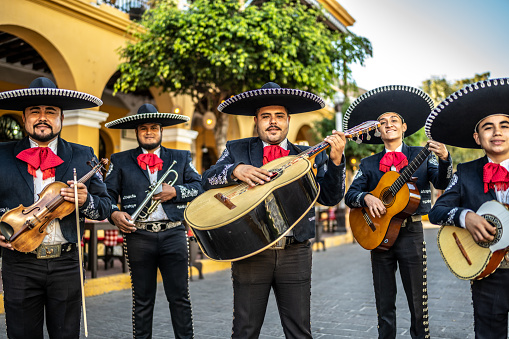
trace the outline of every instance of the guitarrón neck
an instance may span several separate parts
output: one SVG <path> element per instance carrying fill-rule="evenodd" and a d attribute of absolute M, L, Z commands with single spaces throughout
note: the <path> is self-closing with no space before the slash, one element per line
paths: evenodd
<path fill-rule="evenodd" d="M 399 178 L 391 185 L 390 190 L 394 195 L 402 188 L 405 183 L 409 181 L 412 176 L 421 165 L 427 158 L 431 152 L 427 143 L 423 148 L 407 167 L 400 174 Z"/>

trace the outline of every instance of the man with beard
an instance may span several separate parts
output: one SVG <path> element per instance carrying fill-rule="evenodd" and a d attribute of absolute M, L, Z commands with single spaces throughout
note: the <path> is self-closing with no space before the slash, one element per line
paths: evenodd
<path fill-rule="evenodd" d="M 39 199 L 38 195 L 44 187 L 56 181 L 67 182 L 71 187 L 62 189 L 59 194 L 74 205 L 73 168 L 80 178 L 92 169 L 86 163 L 96 158 L 92 148 L 67 142 L 59 137 L 64 117 L 63 110 L 88 108 L 102 105 L 101 100 L 88 94 L 57 88 L 53 82 L 46 78 L 38 78 L 31 83 L 29 88 L 0 93 L 0 109 L 24 111 L 22 117 L 28 136 L 19 141 L 0 144 L 0 155 L 2 162 L 0 173 L 4 185 L 0 185 L 0 215 L 20 205 L 27 207 Z M 12 338 L 43 338 L 44 313 L 46 316 L 46 326 L 50 338 L 79 338 L 81 309 L 81 286 L 78 261 L 78 238 L 75 211 L 64 218 L 51 221 L 46 229 L 47 234 L 38 249 L 28 253 L 16 251 L 8 241 L 13 234 L 12 228 L 2 221 L 0 241 L 2 248 L 2 272 L 7 330 L 7 337 Z M 109 216 L 111 202 L 100 174 L 92 176 L 87 182 L 78 184 L 78 202 L 80 215 L 80 238 L 83 234 L 85 217 L 101 221 Z"/>
<path fill-rule="evenodd" d="M 133 338 L 152 338 L 153 311 L 157 288 L 157 268 L 161 273 L 165 292 L 169 305 L 175 338 L 193 338 L 192 314 L 188 286 L 188 249 L 185 228 L 182 223 L 184 210 L 189 202 L 203 191 L 200 184 L 201 177 L 193 165 L 190 152 L 170 149 L 161 146 L 163 127 L 186 122 L 189 118 L 182 115 L 167 113 L 158 113 L 156 108 L 150 104 L 143 104 L 136 114 L 107 123 L 107 128 L 124 129 L 135 129 L 139 147 L 112 155 L 110 167 L 105 181 L 112 201 L 111 221 L 123 232 L 125 245 L 132 283 L 133 307 Z M 159 202 L 156 210 L 145 218 L 141 215 L 134 221 L 131 216 L 145 199 L 149 185 L 158 181 L 170 168 L 175 171 L 168 176 L 152 200 Z M 120 202 L 120 209 L 115 205 Z M 165 182 L 172 182 L 171 186 Z M 175 181 L 175 172 L 178 176 Z"/>
<path fill-rule="evenodd" d="M 309 239 L 315 237 L 315 219 L 314 208 L 311 208 L 302 218 L 277 244 L 257 254 L 232 263 L 232 277 L 234 293 L 234 306 L 232 338 L 258 338 L 263 323 L 270 290 L 274 290 L 282 325 L 286 338 L 311 338 L 310 313 L 311 266 L 312 252 Z M 289 128 L 290 114 L 302 113 L 322 109 L 325 105 L 324 100 L 313 94 L 300 90 L 281 88 L 277 83 L 269 82 L 260 89 L 245 92 L 228 99 L 219 106 L 217 110 L 230 114 L 254 116 L 254 122 L 258 133 L 258 137 L 229 141 L 225 150 L 216 164 L 204 173 L 202 183 L 206 189 L 219 188 L 244 182 L 251 186 L 261 185 L 271 180 L 270 173 L 260 166 L 282 156 L 299 154 L 308 147 L 293 145 L 287 138 Z M 323 151 L 315 157 L 316 180 L 320 185 L 319 203 L 330 206 L 339 203 L 344 194 L 345 162 L 343 152 L 345 145 L 344 133 L 333 131 L 333 134 L 324 140 L 331 145 L 330 158 Z"/>

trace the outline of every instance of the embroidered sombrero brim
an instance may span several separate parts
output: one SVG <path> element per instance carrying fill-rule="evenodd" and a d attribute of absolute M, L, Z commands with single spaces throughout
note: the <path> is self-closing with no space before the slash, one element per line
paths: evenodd
<path fill-rule="evenodd" d="M 404 120 L 407 125 L 406 137 L 416 132 L 424 126 L 427 117 L 434 107 L 432 99 L 424 92 L 417 88 L 401 85 L 392 85 L 377 88 L 365 93 L 358 98 L 350 105 L 345 114 L 343 120 L 343 130 L 347 130 L 368 120 L 377 120 L 379 116 L 387 112 L 394 112 L 400 115 Z M 375 131 L 370 131 L 370 138 L 363 138 L 361 142 L 369 144 L 381 144 L 384 142 L 378 137 L 374 137 Z"/>
<path fill-rule="evenodd" d="M 274 105 L 287 107 L 290 114 L 309 112 L 318 110 L 326 106 L 323 99 L 316 95 L 308 92 L 296 89 L 281 88 L 277 88 L 262 88 L 241 93 L 226 100 L 218 106 L 218 110 L 224 113 L 238 115 L 254 116 L 257 109 L 261 107 Z"/>
<path fill-rule="evenodd" d="M 443 101 L 432 111 L 427 120 L 425 126 L 425 131 L 428 138 L 435 140 L 448 145 L 465 148 L 480 148 L 473 138 L 474 129 L 478 122 L 491 115 L 498 114 L 504 114 L 509 115 L 509 78 L 499 78 L 480 81 L 476 83 L 468 85 L 462 89 L 457 91 L 449 96 Z"/>
<path fill-rule="evenodd" d="M 140 114 L 136 114 L 128 116 L 106 123 L 105 126 L 112 129 L 136 129 L 139 125 L 147 123 L 156 123 L 160 124 L 164 127 L 170 126 L 182 123 L 189 121 L 189 117 L 184 115 L 169 113 L 144 113 Z"/>
<path fill-rule="evenodd" d="M 92 95 L 85 93 L 71 90 L 54 88 L 27 88 L 23 89 L 1 92 L 0 95 L 0 109 L 7 110 L 24 111 L 26 107 L 43 105 L 46 106 L 55 106 L 64 110 L 81 109 L 94 107 L 102 105 L 102 101 L 98 98 Z"/>

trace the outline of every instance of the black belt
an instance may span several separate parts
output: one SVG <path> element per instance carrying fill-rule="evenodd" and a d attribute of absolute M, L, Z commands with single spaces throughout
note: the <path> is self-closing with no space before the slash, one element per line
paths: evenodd
<path fill-rule="evenodd" d="M 276 250 L 284 249 L 287 246 L 292 244 L 301 243 L 294 238 L 296 237 L 290 236 L 286 236 L 288 237 L 284 237 L 271 246 L 270 248 Z"/>
<path fill-rule="evenodd" d="M 180 221 L 174 221 L 176 222 L 168 221 L 154 221 L 152 222 L 135 222 L 135 227 L 139 229 L 144 230 L 155 233 L 164 231 L 181 225 L 183 223 Z"/>
<path fill-rule="evenodd" d="M 414 222 L 422 221 L 422 216 L 420 215 L 414 215 L 407 217 L 402 223 L 401 227 L 405 227 L 408 224 Z"/>
<path fill-rule="evenodd" d="M 25 254 L 36 255 L 37 259 L 47 259 L 60 257 L 64 253 L 75 251 L 77 247 L 77 243 L 66 243 L 62 244 L 54 244 L 50 245 L 46 244 L 42 244 L 34 250 Z"/>

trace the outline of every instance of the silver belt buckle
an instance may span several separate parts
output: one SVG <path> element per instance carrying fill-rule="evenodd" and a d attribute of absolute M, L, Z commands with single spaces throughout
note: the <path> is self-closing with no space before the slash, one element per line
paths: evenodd
<path fill-rule="evenodd" d="M 61 256 L 61 244 L 49 245 L 43 245 L 41 244 L 37 249 L 37 259 L 45 259 L 56 258 Z"/>
<path fill-rule="evenodd" d="M 162 224 L 163 223 L 159 223 L 155 222 L 151 224 L 149 224 L 147 224 L 147 230 L 151 232 L 157 233 L 157 232 L 161 231 L 162 227 L 161 228 Z M 149 225 L 151 226 L 150 231 L 148 228 Z"/>
<path fill-rule="evenodd" d="M 271 249 L 276 250 L 281 250 L 285 248 L 286 242 L 286 237 L 283 237 L 271 246 Z"/>

